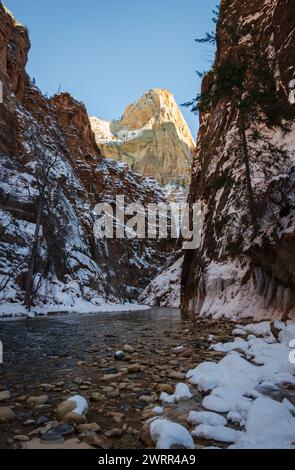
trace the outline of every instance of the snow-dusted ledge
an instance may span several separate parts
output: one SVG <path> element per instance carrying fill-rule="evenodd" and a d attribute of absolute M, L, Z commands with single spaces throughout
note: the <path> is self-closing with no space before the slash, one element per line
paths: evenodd
<path fill-rule="evenodd" d="M 76 301 L 74 305 L 60 304 L 56 304 L 34 307 L 32 308 L 30 312 L 22 305 L 18 303 L 4 303 L 0 304 L 0 317 L 19 317 L 24 316 L 29 317 L 33 317 L 51 314 L 68 313 L 86 314 L 89 313 L 104 313 L 129 312 L 147 310 L 151 308 L 149 306 L 132 303 L 117 304 L 113 303 L 102 303 L 97 305 L 82 299 Z"/>

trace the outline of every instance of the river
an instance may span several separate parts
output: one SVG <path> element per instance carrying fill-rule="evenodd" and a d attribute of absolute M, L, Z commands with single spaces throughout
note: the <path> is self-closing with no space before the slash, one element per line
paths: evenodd
<path fill-rule="evenodd" d="M 179 381 L 172 374 L 185 374 L 187 370 L 204 360 L 218 360 L 222 355 L 208 350 L 209 344 L 207 338 L 209 334 L 214 334 L 217 340 L 224 341 L 231 336 L 232 324 L 228 322 L 182 318 L 178 309 L 152 308 L 151 310 L 126 313 L 88 314 L 66 314 L 30 319 L 0 320 L 0 339 L 3 344 L 4 362 L 0 367 L 0 382 L 2 390 L 9 390 L 11 394 L 10 400 L 0 405 L 11 406 L 18 417 L 18 421 L 10 424 L 0 424 L 0 448 L 22 446 L 10 440 L 16 433 L 31 437 L 41 416 L 49 420 L 54 419 L 56 406 L 62 401 L 72 395 L 77 394 L 83 395 L 90 403 L 88 418 L 89 423 L 98 423 L 101 428 L 101 434 L 107 437 L 111 447 L 124 448 L 145 447 L 141 440 L 142 418 L 147 408 L 158 405 L 158 396 L 163 385 L 172 386 Z M 27 397 L 48 394 L 48 403 L 32 408 L 26 403 Z M 127 343 L 135 350 L 130 354 L 126 354 L 124 361 L 115 361 L 114 352 L 122 349 Z M 194 398 L 197 407 L 201 399 L 197 392 Z M 135 367 L 132 372 L 127 369 L 130 365 Z"/>

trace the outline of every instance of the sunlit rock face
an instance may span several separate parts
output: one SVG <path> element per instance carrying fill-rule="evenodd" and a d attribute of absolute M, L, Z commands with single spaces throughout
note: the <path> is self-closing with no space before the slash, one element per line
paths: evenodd
<path fill-rule="evenodd" d="M 120 120 L 104 121 L 95 117 L 90 118 L 92 128 L 96 136 L 97 143 L 106 157 L 126 162 L 132 170 L 144 176 L 154 177 L 162 184 L 166 184 L 172 181 L 187 181 L 189 177 L 190 166 L 192 157 L 192 151 L 195 146 L 192 135 L 178 107 L 172 94 L 166 90 L 160 89 L 154 89 L 147 92 L 136 102 L 128 106 Z"/>

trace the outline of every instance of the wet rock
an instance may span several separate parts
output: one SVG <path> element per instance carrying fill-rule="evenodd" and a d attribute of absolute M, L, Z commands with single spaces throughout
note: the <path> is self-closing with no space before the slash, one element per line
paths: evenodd
<path fill-rule="evenodd" d="M 131 362 L 133 359 L 132 355 L 125 355 L 124 360 L 124 361 L 129 362 Z"/>
<path fill-rule="evenodd" d="M 33 407 L 35 407 L 40 405 L 44 405 L 48 403 L 49 399 L 47 395 L 42 395 L 40 396 L 32 396 L 27 399 L 27 404 Z"/>
<path fill-rule="evenodd" d="M 59 434 L 51 431 L 42 435 L 41 442 L 47 444 L 57 444 L 65 442 L 64 441 L 64 437 Z"/>
<path fill-rule="evenodd" d="M 135 409 L 142 410 L 146 407 L 146 403 L 143 401 L 139 401 L 141 402 L 138 402 L 132 405 L 133 408 Z"/>
<path fill-rule="evenodd" d="M 100 432 L 101 428 L 100 427 L 97 423 L 91 423 L 87 424 L 81 424 L 77 426 L 77 431 L 80 433 L 84 433 L 91 432 L 93 433 Z"/>
<path fill-rule="evenodd" d="M 4 423 L 13 422 L 15 419 L 16 421 L 16 416 L 14 412 L 8 407 L 0 407 L 0 423 Z"/>
<path fill-rule="evenodd" d="M 6 391 L 1 391 L 0 394 L 0 402 L 2 402 L 10 399 L 11 397 L 11 395 L 9 391 L 8 390 Z"/>
<path fill-rule="evenodd" d="M 26 426 L 30 426 L 34 424 L 35 424 L 35 420 L 31 419 L 26 419 L 28 420 L 24 421 L 23 425 Z"/>
<path fill-rule="evenodd" d="M 63 420 L 65 423 L 72 424 L 82 424 L 86 422 L 86 417 L 83 415 L 78 414 L 74 412 L 70 412 L 65 415 L 64 414 Z"/>
<path fill-rule="evenodd" d="M 117 398 L 121 395 L 120 394 L 118 391 L 114 391 L 109 393 L 108 392 L 107 397 L 112 399 Z"/>
<path fill-rule="evenodd" d="M 158 390 L 161 392 L 166 392 L 164 393 L 172 394 L 174 393 L 174 389 L 171 384 L 159 384 L 158 386 Z"/>
<path fill-rule="evenodd" d="M 180 352 L 179 356 L 182 358 L 188 358 L 192 356 L 194 352 L 192 349 L 187 349 L 182 352 Z"/>
<path fill-rule="evenodd" d="M 120 361 L 122 361 L 124 359 L 125 355 L 123 351 L 118 351 L 116 352 L 115 352 L 114 356 L 115 360 Z"/>
<path fill-rule="evenodd" d="M 35 422 L 35 423 L 37 426 L 41 426 L 49 421 L 49 418 L 45 416 L 41 416 L 37 418 Z"/>
<path fill-rule="evenodd" d="M 31 436 L 34 436 L 41 435 L 45 434 L 51 430 L 53 426 L 51 423 L 49 423 L 45 426 L 34 429 L 34 430 L 28 434 Z M 58 423 L 56 422 L 53 424 L 55 425 Z"/>
<path fill-rule="evenodd" d="M 129 354 L 130 354 L 134 353 L 134 349 L 131 345 L 127 344 L 125 344 L 123 348 L 123 351 Z"/>
<path fill-rule="evenodd" d="M 28 397 L 27 395 L 24 395 L 20 397 L 19 396 L 17 400 L 20 402 L 24 402 L 27 401 Z"/>
<path fill-rule="evenodd" d="M 27 442 L 31 439 L 28 436 L 24 435 L 17 435 L 13 437 L 13 440 L 17 442 Z"/>
<path fill-rule="evenodd" d="M 186 376 L 186 374 L 179 372 L 173 371 L 169 373 L 169 377 L 176 380 L 184 380 Z"/>
<path fill-rule="evenodd" d="M 68 400 L 66 400 L 59 404 L 56 411 L 56 415 L 59 420 L 63 419 L 64 416 L 69 413 L 73 411 L 76 407 L 76 403 L 72 401 Z"/>
<path fill-rule="evenodd" d="M 119 409 L 125 413 L 129 411 L 130 409 L 130 405 L 126 403 L 124 404 L 122 404 Z"/>
<path fill-rule="evenodd" d="M 46 404 L 42 404 L 36 405 L 35 404 L 34 409 L 38 410 L 42 410 L 41 411 L 52 407 L 52 405 L 48 403 Z"/>
<path fill-rule="evenodd" d="M 104 368 L 104 373 L 108 375 L 116 375 L 118 373 L 118 369 L 114 367 L 109 368 L 105 369 Z"/>
<path fill-rule="evenodd" d="M 94 433 L 87 434 L 85 438 L 84 437 L 84 442 L 91 446 L 95 448 L 102 449 L 109 449 L 112 447 L 111 446 L 110 442 L 106 438 L 102 436 L 98 436 L 97 434 L 93 432 Z"/>
<path fill-rule="evenodd" d="M 111 438 L 118 438 L 122 437 L 122 430 L 117 428 L 114 428 L 110 430 L 105 433 L 106 437 Z"/>
<path fill-rule="evenodd" d="M 52 391 L 55 387 L 55 385 L 51 384 L 40 384 L 39 388 L 42 390 L 47 391 L 45 392 L 49 392 Z"/>
<path fill-rule="evenodd" d="M 150 432 L 150 428 L 149 423 L 145 423 L 142 429 L 140 436 L 140 440 L 148 447 L 154 447 L 154 442 L 151 436 Z"/>
<path fill-rule="evenodd" d="M 139 397 L 139 400 L 144 402 L 147 403 L 153 403 L 155 401 L 155 397 L 153 396 L 143 395 Z"/>
<path fill-rule="evenodd" d="M 110 411 L 109 416 L 111 416 L 114 422 L 120 425 L 121 425 L 124 417 L 124 414 L 123 413 L 115 412 L 111 412 Z"/>
<path fill-rule="evenodd" d="M 80 385 L 79 389 L 80 387 L 80 390 L 84 391 L 89 389 L 89 386 L 87 385 Z"/>
<path fill-rule="evenodd" d="M 121 373 L 120 371 L 119 373 L 113 374 L 106 374 L 102 376 L 101 380 L 103 381 L 107 381 L 116 379 L 120 378 L 122 374 Z"/>
<path fill-rule="evenodd" d="M 103 401 L 105 400 L 105 396 L 102 394 L 97 392 L 93 392 L 90 397 L 90 400 L 93 401 Z"/>
<path fill-rule="evenodd" d="M 134 364 L 128 367 L 128 372 L 131 373 L 136 373 L 140 371 L 141 371 L 141 366 L 138 364 Z"/>
<path fill-rule="evenodd" d="M 71 425 L 63 423 L 61 423 L 56 426 L 52 428 L 52 432 L 53 432 L 62 436 L 68 436 L 74 433 L 74 429 Z"/>

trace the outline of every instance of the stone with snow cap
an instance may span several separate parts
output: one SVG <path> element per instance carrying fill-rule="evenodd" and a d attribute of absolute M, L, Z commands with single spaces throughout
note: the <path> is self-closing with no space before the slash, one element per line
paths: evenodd
<path fill-rule="evenodd" d="M 180 383 L 176 385 L 175 393 L 171 395 L 170 395 L 163 391 L 160 397 L 161 402 L 172 403 L 179 401 L 192 398 L 192 394 L 190 391 L 189 387 L 184 383 Z"/>
<path fill-rule="evenodd" d="M 57 418 L 71 424 L 81 423 L 85 422 L 85 416 L 88 410 L 88 404 L 85 398 L 79 395 L 74 396 L 69 398 L 63 402 L 59 405 L 56 411 Z"/>
<path fill-rule="evenodd" d="M 178 449 L 182 448 L 189 449 L 194 449 L 195 445 L 191 435 L 187 429 L 181 425 L 170 421 L 166 419 L 155 419 L 150 422 L 150 434 L 152 439 L 156 444 L 156 449 Z"/>

